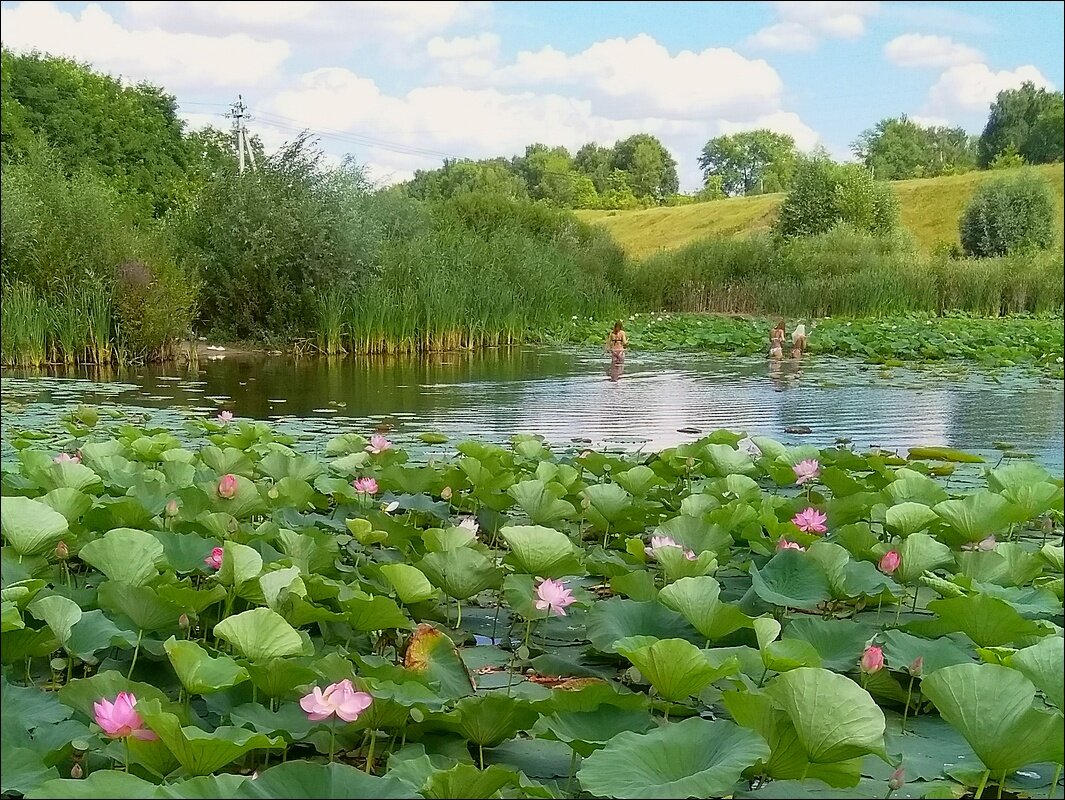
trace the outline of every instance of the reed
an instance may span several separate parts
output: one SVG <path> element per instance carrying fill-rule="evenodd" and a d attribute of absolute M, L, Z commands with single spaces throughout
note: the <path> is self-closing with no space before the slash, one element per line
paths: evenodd
<path fill-rule="evenodd" d="M 39 367 L 47 362 L 47 352 L 50 311 L 33 290 L 25 284 L 15 283 L 3 288 L 0 306 L 0 325 L 3 331 L 2 342 L 2 359 L 5 366 L 18 366 Z"/>

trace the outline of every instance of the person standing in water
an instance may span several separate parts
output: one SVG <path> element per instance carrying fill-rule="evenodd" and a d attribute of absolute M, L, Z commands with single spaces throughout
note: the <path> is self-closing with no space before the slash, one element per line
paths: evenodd
<path fill-rule="evenodd" d="M 606 349 L 611 355 L 612 365 L 621 365 L 624 361 L 627 344 L 627 336 L 622 327 L 621 321 L 617 321 L 607 338 Z"/>
<path fill-rule="evenodd" d="M 782 350 L 784 341 L 786 336 L 786 328 L 784 319 L 780 319 L 771 332 L 769 358 L 776 359 L 782 358 L 783 354 Z"/>
<path fill-rule="evenodd" d="M 805 354 L 807 343 L 807 336 L 805 326 L 802 322 L 792 331 L 792 357 L 797 357 Z"/>

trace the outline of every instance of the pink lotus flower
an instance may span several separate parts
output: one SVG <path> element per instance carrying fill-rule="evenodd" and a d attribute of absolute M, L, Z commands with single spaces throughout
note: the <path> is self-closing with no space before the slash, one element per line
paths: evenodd
<path fill-rule="evenodd" d="M 891 774 L 888 780 L 888 786 L 891 791 L 898 791 L 905 783 L 905 773 L 903 768 L 899 767 Z"/>
<path fill-rule="evenodd" d="M 464 517 L 459 523 L 457 527 L 472 534 L 475 538 L 478 535 L 479 527 L 477 520 L 472 517 Z"/>
<path fill-rule="evenodd" d="M 809 459 L 801 461 L 792 468 L 796 477 L 796 483 L 799 485 L 815 480 L 820 474 L 820 468 L 819 461 L 815 459 Z"/>
<path fill-rule="evenodd" d="M 60 540 L 56 545 L 55 552 L 56 557 L 60 560 L 66 560 L 69 556 L 69 548 L 65 541 Z"/>
<path fill-rule="evenodd" d="M 909 674 L 914 677 L 921 677 L 923 670 L 923 656 L 917 656 L 908 668 Z"/>
<path fill-rule="evenodd" d="M 165 512 L 166 516 L 171 517 L 177 516 L 180 507 L 176 499 L 170 499 L 165 506 Z"/>
<path fill-rule="evenodd" d="M 135 709 L 137 702 L 135 695 L 123 691 L 118 694 L 113 703 L 105 699 L 95 702 L 93 708 L 95 721 L 109 738 L 124 738 L 130 736 L 143 740 L 158 740 L 157 734 L 150 730 Z"/>
<path fill-rule="evenodd" d="M 657 549 L 664 547 L 675 547 L 683 550 L 683 553 L 686 559 L 692 561 L 697 560 L 697 556 L 692 550 L 682 548 L 680 544 L 668 536 L 652 536 L 651 542 L 650 546 L 645 547 L 645 552 L 648 557 L 653 558 L 657 558 Z"/>
<path fill-rule="evenodd" d="M 962 545 L 962 550 L 973 551 L 977 550 L 982 551 L 993 551 L 996 547 L 997 544 L 996 537 L 992 534 L 983 539 L 978 542 L 970 542 Z"/>
<path fill-rule="evenodd" d="M 883 556 L 879 562 L 879 569 L 885 574 L 890 575 L 897 570 L 901 562 L 901 555 L 895 550 L 890 550 Z"/>
<path fill-rule="evenodd" d="M 217 487 L 217 491 L 220 497 L 227 499 L 231 499 L 236 495 L 239 488 L 239 484 L 236 476 L 232 474 L 226 474 L 220 478 Z"/>
<path fill-rule="evenodd" d="M 809 533 L 824 533 L 828 530 L 825 524 L 827 521 L 827 515 L 812 507 L 808 507 L 795 515 L 791 520 L 801 531 Z"/>
<path fill-rule="evenodd" d="M 204 563 L 213 569 L 217 570 L 221 568 L 223 559 L 223 548 L 219 547 L 214 547 L 209 555 L 204 559 Z"/>
<path fill-rule="evenodd" d="M 391 442 L 384 436 L 379 434 L 375 434 L 371 436 L 369 445 L 366 446 L 365 450 L 372 454 L 379 454 L 391 448 L 392 446 Z"/>
<path fill-rule="evenodd" d="M 566 616 L 565 608 L 575 602 L 571 590 L 567 588 L 565 582 L 548 579 L 538 579 L 542 581 L 536 588 L 537 599 L 534 606 L 539 610 L 547 610 L 558 616 Z"/>
<path fill-rule="evenodd" d="M 777 551 L 788 550 L 794 550 L 802 552 L 805 552 L 805 548 L 798 543 L 784 539 L 780 539 L 777 544 L 776 549 Z"/>
<path fill-rule="evenodd" d="M 347 722 L 354 722 L 371 704 L 374 698 L 368 693 L 356 691 L 350 680 L 345 680 L 329 685 L 324 691 L 316 686 L 312 692 L 301 698 L 300 705 L 311 721 L 323 721 L 334 715 Z"/>
<path fill-rule="evenodd" d="M 363 477 L 355 479 L 351 484 L 357 493 L 364 494 L 373 495 L 377 493 L 379 489 L 377 481 L 371 477 Z"/>
<path fill-rule="evenodd" d="M 81 459 L 79 455 L 76 454 L 72 455 L 65 453 L 61 453 L 53 459 L 54 463 L 73 463 L 77 464 L 81 463 Z"/>
<path fill-rule="evenodd" d="M 217 415 L 217 419 L 221 424 L 226 424 L 232 421 L 234 417 L 233 413 L 227 410 L 223 410 Z"/>
<path fill-rule="evenodd" d="M 884 659 L 882 650 L 879 646 L 873 645 L 869 645 L 864 651 L 860 660 L 860 665 L 862 672 L 871 674 L 876 672 L 883 668 L 884 664 Z"/>

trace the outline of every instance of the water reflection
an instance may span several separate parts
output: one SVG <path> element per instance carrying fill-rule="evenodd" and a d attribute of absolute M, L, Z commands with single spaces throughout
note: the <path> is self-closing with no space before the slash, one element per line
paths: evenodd
<path fill-rule="evenodd" d="M 624 365 L 605 365 L 601 351 L 573 349 L 526 348 L 475 353 L 446 353 L 425 358 L 309 359 L 227 357 L 190 367 L 156 366 L 122 370 L 75 370 L 42 377 L 4 370 L 2 384 L 5 407 L 2 428 L 27 427 L 57 416 L 66 405 L 78 402 L 151 410 L 153 423 L 165 424 L 227 408 L 239 416 L 273 420 L 284 430 L 319 436 L 352 429 L 367 433 L 381 426 L 398 438 L 429 429 L 455 436 L 505 441 L 516 432 L 537 433 L 556 443 L 587 439 L 598 445 L 642 445 L 654 449 L 678 444 L 720 427 L 823 445 L 848 437 L 858 446 L 904 447 L 917 444 L 948 445 L 994 454 L 995 443 L 1006 442 L 1032 454 L 1057 473 L 1062 471 L 1063 384 L 1031 377 L 995 378 L 890 370 L 844 360 L 815 357 L 781 359 L 733 358 L 686 353 L 629 353 Z M 784 430 L 807 428 L 809 436 L 787 435 Z M 12 400 L 26 407 L 13 414 Z"/>

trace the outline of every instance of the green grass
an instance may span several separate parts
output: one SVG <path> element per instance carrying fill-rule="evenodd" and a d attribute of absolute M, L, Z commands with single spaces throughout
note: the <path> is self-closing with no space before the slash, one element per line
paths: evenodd
<path fill-rule="evenodd" d="M 775 221 L 777 209 L 783 198 L 783 193 L 750 197 L 732 198 L 685 206 L 658 208 L 633 211 L 608 211 L 592 210 L 575 212 L 580 219 L 600 225 L 610 233 L 630 256 L 641 257 L 662 249 L 671 250 L 708 237 L 741 237 L 770 229 Z M 892 187 L 899 199 L 903 226 L 914 235 L 921 249 L 928 251 L 944 243 L 959 244 L 958 221 L 966 203 L 979 183 L 1013 171 L 980 171 L 954 176 L 893 182 Z M 1033 168 L 1050 183 L 1056 202 L 1057 224 L 1060 242 L 1064 216 L 1065 172 L 1061 163 Z"/>

